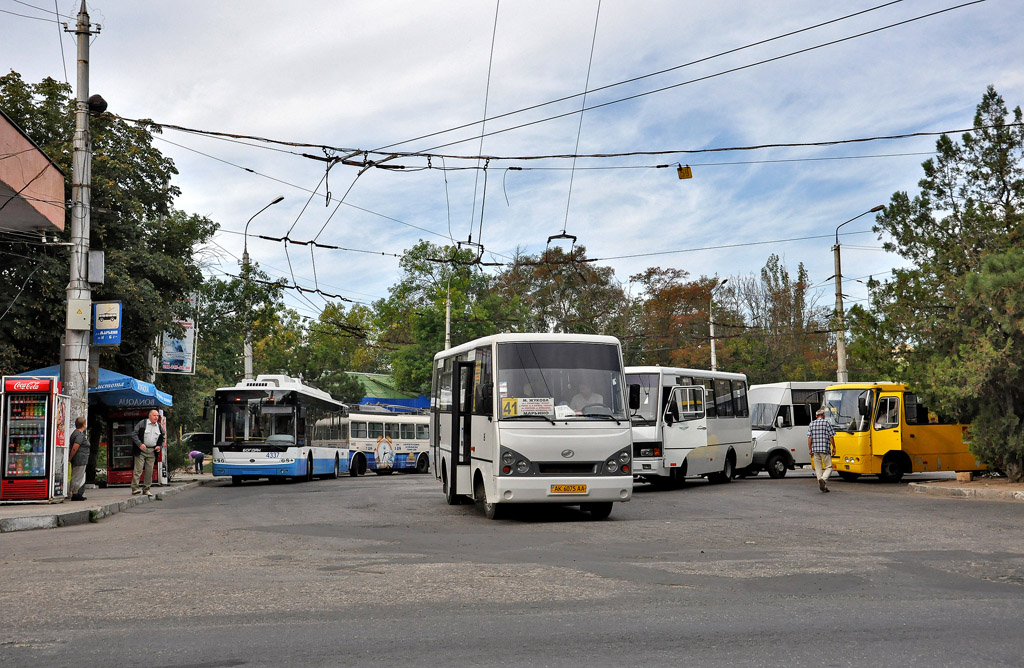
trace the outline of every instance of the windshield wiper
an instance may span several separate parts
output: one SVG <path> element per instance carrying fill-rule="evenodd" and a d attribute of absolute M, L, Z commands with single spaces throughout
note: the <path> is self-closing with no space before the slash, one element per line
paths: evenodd
<path fill-rule="evenodd" d="M 589 418 L 601 418 L 608 419 L 616 421 L 617 424 L 621 424 L 619 419 L 611 415 L 604 413 L 585 413 L 581 416 Z"/>
<path fill-rule="evenodd" d="M 549 421 L 552 425 L 556 424 L 555 420 L 550 417 L 546 415 L 540 414 L 530 414 L 524 415 L 520 414 L 522 415 L 505 416 L 500 419 L 504 420 L 525 419 L 543 419 Z"/>

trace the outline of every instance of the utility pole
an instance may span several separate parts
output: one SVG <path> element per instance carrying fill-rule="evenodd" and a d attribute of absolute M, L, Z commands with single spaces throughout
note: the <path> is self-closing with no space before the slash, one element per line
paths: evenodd
<path fill-rule="evenodd" d="M 716 344 L 713 313 L 713 295 L 715 290 L 728 282 L 728 279 L 724 279 L 719 283 L 712 287 L 709 299 L 709 317 L 710 331 L 711 353 L 711 371 L 717 371 Z"/>
<path fill-rule="evenodd" d="M 839 228 L 848 223 L 870 213 L 874 213 L 884 210 L 884 205 L 878 205 L 839 225 L 836 229 L 835 244 L 832 249 L 834 254 L 834 270 L 836 302 L 835 308 L 836 312 L 836 343 L 837 365 L 837 383 L 848 383 L 847 360 L 845 342 L 845 332 L 841 266 L 840 247 L 838 236 Z"/>
<path fill-rule="evenodd" d="M 247 248 L 248 227 L 254 218 L 267 209 L 283 200 L 284 196 L 277 196 L 274 200 L 255 213 L 247 222 L 244 229 L 244 247 L 242 257 L 242 271 L 245 326 L 243 350 L 244 366 L 244 379 L 253 379 L 252 326 L 249 299 L 249 290 L 250 260 Z"/>
<path fill-rule="evenodd" d="M 67 310 L 64 357 L 64 366 L 61 374 L 65 393 L 70 396 L 72 417 L 87 417 L 88 367 L 92 316 L 91 291 L 87 274 L 87 265 L 90 242 L 91 162 L 91 138 L 89 130 L 89 38 L 100 30 L 92 31 L 85 0 L 82 1 L 74 32 L 77 38 L 77 92 L 75 112 L 76 126 L 73 142 L 71 236 L 70 257 L 70 280 L 66 290 Z"/>
<path fill-rule="evenodd" d="M 451 345 L 450 327 L 451 323 L 451 311 L 450 286 L 451 276 L 449 275 L 447 284 L 446 299 L 445 335 L 444 350 L 450 349 Z"/>

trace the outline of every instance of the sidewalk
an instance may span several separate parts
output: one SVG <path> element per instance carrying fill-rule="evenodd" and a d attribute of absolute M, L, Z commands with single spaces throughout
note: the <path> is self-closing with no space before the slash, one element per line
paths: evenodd
<path fill-rule="evenodd" d="M 969 482 L 958 482 L 954 480 L 947 480 L 917 483 L 909 483 L 908 487 L 912 492 L 954 498 L 974 498 L 990 500 L 1024 501 L 1024 483 L 1011 483 L 1005 478 L 982 478 Z"/>
<path fill-rule="evenodd" d="M 140 495 L 132 496 L 129 485 L 85 490 L 86 500 L 73 502 L 66 500 L 62 503 L 48 504 L 24 504 L 0 505 L 0 533 L 38 529 L 54 528 L 94 522 L 141 504 L 163 499 L 199 486 L 212 483 L 216 480 L 211 474 L 177 474 L 168 486 L 154 485 L 151 489 L 153 496 Z"/>

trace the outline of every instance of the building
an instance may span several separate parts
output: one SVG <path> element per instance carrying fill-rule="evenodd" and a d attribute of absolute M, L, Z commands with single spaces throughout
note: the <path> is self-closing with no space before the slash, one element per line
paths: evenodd
<path fill-rule="evenodd" d="M 355 378 L 364 388 L 365 396 L 359 405 L 378 405 L 387 407 L 393 410 L 424 409 L 429 407 L 429 398 L 425 395 L 406 392 L 401 391 L 395 388 L 392 378 L 386 374 L 347 372 L 351 376 Z"/>
<path fill-rule="evenodd" d="M 65 173 L 0 109 L 0 232 L 7 234 L 28 233 L 39 234 L 63 231 L 65 226 Z"/>

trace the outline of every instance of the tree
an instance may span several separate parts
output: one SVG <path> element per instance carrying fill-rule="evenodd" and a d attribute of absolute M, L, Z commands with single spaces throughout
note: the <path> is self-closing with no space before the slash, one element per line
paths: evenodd
<path fill-rule="evenodd" d="M 629 364 L 661 364 L 691 368 L 704 368 L 710 364 L 710 337 L 708 311 L 712 291 L 718 279 L 703 277 L 693 281 L 687 281 L 688 273 L 682 269 L 653 267 L 631 277 L 631 281 L 639 283 L 642 290 L 641 296 L 635 300 L 633 328 L 624 345 L 624 354 Z"/>
<path fill-rule="evenodd" d="M 1014 108 L 1011 125 L 1006 122 L 1008 111 L 1002 97 L 990 86 L 977 109 L 973 130 L 963 135 L 959 144 L 944 134 L 937 142 L 937 156 L 923 163 L 924 177 L 918 184 L 921 192 L 911 199 L 905 192 L 895 192 L 885 212 L 879 216 L 874 230 L 891 235 L 885 246 L 910 261 L 911 266 L 894 270 L 892 280 L 873 283 L 871 309 L 850 310 L 858 349 L 870 365 L 893 378 L 907 381 L 933 408 L 971 423 L 971 451 L 986 465 L 1004 469 L 1014 481 L 1024 480 L 1024 387 L 1020 381 L 1024 362 L 1024 310 L 1020 300 L 1024 291 L 1022 206 L 1024 202 L 1024 129 L 1020 107 Z"/>

